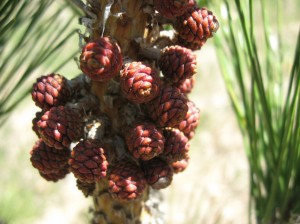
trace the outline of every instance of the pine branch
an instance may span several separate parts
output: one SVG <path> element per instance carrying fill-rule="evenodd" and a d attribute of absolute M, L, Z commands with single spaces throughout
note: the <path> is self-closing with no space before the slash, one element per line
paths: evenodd
<path fill-rule="evenodd" d="M 70 10 L 69 4 L 65 2 L 56 3 L 58 2 L 48 0 L 35 2 L 23 0 L 21 1 L 9 0 L 1 1 L 0 8 L 0 60 L 1 58 L 0 69 L 1 74 L 0 81 L 1 88 L 0 91 L 0 126 L 4 122 L 9 115 L 28 94 L 30 86 L 27 81 L 33 79 L 37 70 L 39 70 L 39 74 L 46 71 L 48 66 L 52 66 L 59 63 L 65 59 L 56 57 L 62 53 L 62 49 L 69 43 L 76 33 L 71 27 L 73 20 L 76 24 L 75 16 L 79 14 L 74 10 Z M 64 51 L 63 57 L 69 59 L 65 64 L 71 60 L 76 53 L 76 48 L 69 51 Z"/>

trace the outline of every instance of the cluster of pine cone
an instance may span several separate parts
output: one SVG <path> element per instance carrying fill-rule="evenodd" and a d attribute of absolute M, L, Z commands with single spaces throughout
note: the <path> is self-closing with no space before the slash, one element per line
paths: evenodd
<path fill-rule="evenodd" d="M 112 197 L 124 201 L 129 201 L 139 198 L 148 185 L 157 190 L 171 185 L 173 174 L 183 171 L 187 166 L 189 158 L 190 139 L 194 136 L 195 130 L 199 122 L 199 111 L 193 102 L 189 100 L 188 95 L 194 86 L 196 70 L 196 57 L 192 50 L 201 48 L 207 39 L 211 37 L 218 27 L 217 19 L 205 8 L 199 8 L 193 0 L 153 0 L 154 7 L 162 16 L 176 20 L 174 27 L 177 33 L 176 42 L 161 49 L 156 60 L 126 60 L 116 40 L 107 36 L 89 40 L 82 50 L 80 57 L 80 68 L 84 73 L 71 81 L 59 74 L 48 74 L 37 79 L 32 88 L 32 98 L 41 111 L 36 113 L 33 123 L 33 129 L 39 139 L 31 151 L 31 159 L 32 164 L 46 180 L 55 182 L 65 177 L 71 171 L 77 179 L 77 186 L 87 196 L 92 194 L 98 181 L 104 180 Z"/>

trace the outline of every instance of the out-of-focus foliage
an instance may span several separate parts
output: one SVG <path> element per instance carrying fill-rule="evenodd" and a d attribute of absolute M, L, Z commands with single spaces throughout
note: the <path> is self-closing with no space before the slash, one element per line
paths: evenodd
<path fill-rule="evenodd" d="M 220 4 L 215 3 L 214 7 L 219 9 L 220 29 L 215 38 L 219 60 L 227 89 L 241 130 L 243 135 L 250 168 L 250 188 L 251 200 L 249 218 L 253 207 L 255 211 L 255 215 L 258 223 L 287 223 L 293 214 L 300 217 L 300 113 L 300 44 L 299 21 L 297 21 L 296 30 L 289 26 L 298 15 L 299 7 L 294 16 L 285 10 L 292 1 L 253 1 L 225 0 Z M 291 48 L 295 52 L 289 55 L 285 53 Z"/>
<path fill-rule="evenodd" d="M 18 0 L 2 0 L 0 3 L 0 91 L 0 124 L 1 126 L 9 114 L 28 94 L 30 90 L 33 78 L 38 71 L 40 76 L 44 71 L 49 71 L 48 67 L 51 67 L 51 72 L 55 72 L 61 67 L 73 58 L 77 48 L 65 50 L 65 47 L 72 37 L 77 34 L 71 26 L 72 22 L 77 22 L 78 13 L 70 7 L 69 3 L 62 1 L 42 0 L 44 1 Z M 63 57 L 57 57 L 63 53 Z"/>

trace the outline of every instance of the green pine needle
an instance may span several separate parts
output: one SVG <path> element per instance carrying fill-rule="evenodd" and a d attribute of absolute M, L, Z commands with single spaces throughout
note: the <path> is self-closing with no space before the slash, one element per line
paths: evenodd
<path fill-rule="evenodd" d="M 286 70 L 283 58 L 285 49 L 283 45 L 282 28 L 282 22 L 283 14 L 282 1 L 254 1 L 242 2 L 238 0 L 233 1 L 224 0 L 221 6 L 223 11 L 228 15 L 220 19 L 221 28 L 215 37 L 218 57 L 226 86 L 236 116 L 245 141 L 245 146 L 250 168 L 251 205 L 255 206 L 255 214 L 259 223 L 277 223 L 287 222 L 292 213 L 300 214 L 300 191 L 299 187 L 300 183 L 300 75 L 299 67 L 300 59 L 300 33 L 298 33 L 297 42 L 295 46 L 295 55 L 290 72 Z M 270 37 L 275 37 L 277 41 L 277 47 L 273 48 Z M 215 8 L 220 9 L 220 5 L 214 4 Z M 285 85 L 288 79 L 290 84 Z"/>
<path fill-rule="evenodd" d="M 74 8 L 69 7 L 69 3 L 63 1 L 59 2 L 48 0 L 43 1 L 13 0 L 5 0 L 0 3 L 0 75 L 0 126 L 4 122 L 9 115 L 16 107 L 29 93 L 33 80 L 38 76 L 44 75 L 44 73 L 57 72 L 54 68 L 59 64 L 62 66 L 73 59 L 78 49 L 74 48 L 64 51 L 63 57 L 58 57 L 70 41 L 75 37 L 76 33 L 73 27 L 72 23 L 77 24 L 78 11 L 74 11 Z"/>

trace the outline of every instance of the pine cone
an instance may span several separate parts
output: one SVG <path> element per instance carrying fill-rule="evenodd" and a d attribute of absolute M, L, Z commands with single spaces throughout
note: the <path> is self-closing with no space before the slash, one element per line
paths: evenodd
<path fill-rule="evenodd" d="M 176 88 L 171 87 L 167 87 L 162 89 L 158 97 L 152 101 L 146 104 L 145 108 L 150 118 L 160 126 L 164 127 L 168 126 L 169 127 L 173 127 L 179 124 L 185 117 L 188 109 L 186 97 Z"/>
<path fill-rule="evenodd" d="M 134 200 L 140 197 L 146 187 L 146 181 L 143 173 L 140 167 L 130 162 L 123 161 L 115 165 L 111 170 L 109 174 L 109 186 L 108 190 L 114 198 L 116 198 L 122 201 L 129 201 Z"/>
<path fill-rule="evenodd" d="M 100 142 L 97 140 L 87 139 L 79 142 L 74 148 L 71 154 L 71 157 L 69 161 L 70 171 L 73 172 L 74 176 L 82 182 L 89 183 L 93 183 L 98 181 L 102 178 L 106 176 L 106 172 L 108 167 L 108 162 L 104 150 L 100 145 Z"/>
<path fill-rule="evenodd" d="M 170 81 L 174 83 L 177 83 L 182 82 L 186 79 L 191 78 L 197 72 L 196 67 L 196 56 L 190 49 L 176 45 L 174 46 L 167 47 L 162 50 L 161 55 L 159 61 L 159 66 L 164 76 Z"/>
<path fill-rule="evenodd" d="M 172 169 L 167 162 L 157 157 L 153 159 L 148 161 L 144 161 L 142 164 L 142 168 L 144 172 L 147 183 L 153 187 L 151 188 L 157 189 L 161 189 L 165 188 L 171 184 L 173 177 L 173 171 Z"/>
<path fill-rule="evenodd" d="M 182 83 L 177 83 L 173 84 L 173 87 L 177 87 L 180 91 L 180 92 L 184 94 L 188 94 L 191 93 L 192 90 L 195 84 L 196 79 L 195 78 L 194 76 L 189 79 L 184 80 Z"/>
<path fill-rule="evenodd" d="M 93 193 L 95 189 L 95 183 L 89 183 L 83 182 L 77 179 L 76 184 L 77 188 L 82 191 L 85 197 L 87 197 L 93 195 Z"/>
<path fill-rule="evenodd" d="M 162 153 L 164 149 L 164 147 L 165 139 L 161 130 L 157 128 L 154 124 L 147 122 L 141 122 L 133 125 L 133 128 L 128 131 L 126 137 L 126 141 L 129 152 L 137 159 L 148 160 Z"/>
<path fill-rule="evenodd" d="M 182 132 L 177 129 L 165 129 L 164 131 L 164 135 L 166 140 L 165 143 L 165 147 L 164 151 L 162 155 L 165 156 L 168 161 L 177 161 L 183 159 L 188 152 L 190 147 L 190 145 L 188 141 L 188 139 Z"/>
<path fill-rule="evenodd" d="M 96 81 L 107 81 L 116 76 L 120 70 L 122 66 L 123 61 L 120 47 L 119 46 L 116 41 L 115 41 L 109 37 L 103 37 L 88 43 L 83 47 L 82 52 L 80 58 L 80 66 L 81 70 L 93 80 Z"/>
<path fill-rule="evenodd" d="M 83 124 L 80 112 L 77 109 L 63 106 L 59 106 L 57 107 L 53 107 L 48 111 L 45 112 L 37 123 L 39 133 L 41 137 L 48 146 L 53 147 L 57 149 L 61 149 L 66 148 L 70 146 L 71 142 L 79 140 L 83 135 Z"/>
<path fill-rule="evenodd" d="M 68 167 L 63 168 L 65 169 L 61 169 L 57 172 L 51 173 L 44 174 L 46 173 L 40 172 L 39 172 L 40 174 L 45 180 L 50 181 L 57 182 L 59 180 L 63 179 L 69 172 Z"/>
<path fill-rule="evenodd" d="M 53 73 L 45 76 L 42 76 L 35 81 L 37 82 L 33 84 L 32 93 L 31 91 L 32 98 L 36 105 L 41 108 L 45 110 L 49 110 L 51 107 L 56 106 L 63 105 L 71 98 L 71 94 L 69 84 L 68 86 L 68 81 L 65 77 L 58 74 Z"/>
<path fill-rule="evenodd" d="M 165 17 L 171 19 L 181 15 L 186 11 L 186 9 L 194 5 L 195 4 L 194 0 L 154 0 L 154 5 L 155 9 Z"/>
<path fill-rule="evenodd" d="M 172 167 L 175 174 L 176 173 L 182 172 L 187 168 L 189 161 L 189 157 L 187 153 L 184 159 L 183 157 L 183 159 L 172 163 Z"/>
<path fill-rule="evenodd" d="M 44 112 L 42 111 L 38 112 L 36 112 L 35 116 L 32 121 L 32 129 L 38 137 L 39 139 L 40 137 L 40 135 L 38 131 L 38 127 L 37 123 L 40 119 Z"/>
<path fill-rule="evenodd" d="M 199 123 L 199 116 L 200 118 L 199 110 L 196 106 L 192 101 L 190 101 L 187 103 L 188 107 L 188 111 L 186 115 L 184 120 L 180 122 L 177 126 L 174 127 L 178 128 L 181 131 L 190 139 L 194 136 L 195 130 L 197 127 Z"/>
<path fill-rule="evenodd" d="M 219 26 L 218 21 L 211 11 L 208 11 L 205 7 L 201 8 L 195 7 L 191 7 L 181 16 L 177 17 L 174 27 L 177 32 L 181 38 L 188 42 L 194 43 L 198 42 L 199 45 L 203 45 L 203 44 L 207 39 L 212 37 L 217 30 Z"/>
<path fill-rule="evenodd" d="M 180 37 L 181 36 L 177 34 L 176 36 L 176 40 L 175 42 L 176 44 L 187 48 L 192 50 L 193 51 L 200 50 L 205 43 L 206 43 L 207 39 L 204 38 L 204 39 L 200 41 L 196 39 L 193 41 L 189 42 L 184 39 Z"/>
<path fill-rule="evenodd" d="M 140 62 L 132 62 L 125 65 L 121 71 L 121 75 L 120 86 L 124 96 L 130 101 L 138 104 L 147 102 L 151 100 L 157 96 L 159 92 L 160 88 L 160 80 L 158 76 L 157 71 L 153 69 L 149 66 Z"/>
<path fill-rule="evenodd" d="M 59 171 L 67 166 L 69 157 L 70 157 L 70 149 L 66 148 L 59 150 L 56 149 L 48 146 L 44 143 L 42 139 L 39 139 L 35 144 L 33 148 L 30 153 L 31 154 L 31 158 L 30 159 L 33 167 L 34 167 L 44 174 L 54 173 L 58 173 Z"/>

